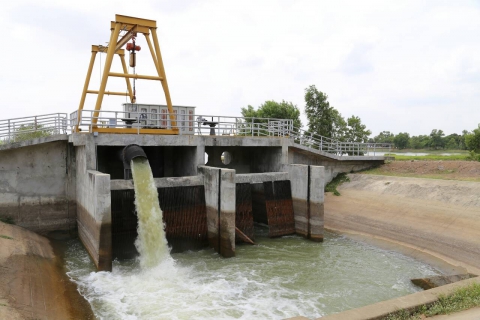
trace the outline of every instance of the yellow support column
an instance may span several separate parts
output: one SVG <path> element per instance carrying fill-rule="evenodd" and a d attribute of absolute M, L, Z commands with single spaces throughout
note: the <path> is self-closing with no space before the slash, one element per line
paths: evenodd
<path fill-rule="evenodd" d="M 94 64 L 97 52 L 92 50 L 92 53 L 88 70 L 84 86 L 82 93 L 81 99 L 77 113 L 77 123 L 75 126 L 75 132 L 78 132 L 80 120 L 81 120 L 81 116 L 85 101 L 87 92 L 89 85 Z"/>
<path fill-rule="evenodd" d="M 156 28 L 151 28 L 152 36 L 155 48 L 158 65 L 159 76 L 163 78 L 161 82 L 164 90 L 167 106 L 169 110 L 170 119 L 171 121 L 171 125 L 172 129 L 178 130 L 176 120 L 173 113 L 173 107 L 169 91 L 168 86 L 167 80 L 164 68 L 160 49 L 157 37 Z"/>
<path fill-rule="evenodd" d="M 157 72 L 159 75 L 160 77 L 160 70 L 158 66 L 158 61 L 154 50 L 151 42 L 149 34 L 144 34 L 146 40 L 155 65 Z"/>
<path fill-rule="evenodd" d="M 121 25 L 120 23 L 116 23 L 114 28 L 112 32 L 108 48 L 107 55 L 105 63 L 104 70 L 100 87 L 95 107 L 95 111 L 93 115 L 92 124 L 96 124 L 98 119 L 99 111 L 101 107 L 104 95 L 109 74 L 115 51 L 117 41 L 120 31 Z"/>

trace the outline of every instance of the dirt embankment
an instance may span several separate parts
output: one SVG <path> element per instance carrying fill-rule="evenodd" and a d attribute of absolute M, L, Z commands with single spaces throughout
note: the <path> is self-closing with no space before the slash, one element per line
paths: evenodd
<path fill-rule="evenodd" d="M 94 319 L 89 305 L 78 293 L 75 286 L 67 277 L 59 253 L 55 251 L 48 239 L 22 228 L 0 222 L 0 319 Z"/>
<path fill-rule="evenodd" d="M 480 162 L 476 161 L 415 161 L 392 161 L 372 171 L 373 174 L 400 176 L 433 178 L 453 180 L 476 181 L 480 181 Z"/>
<path fill-rule="evenodd" d="M 480 183 L 476 182 L 370 175 L 365 174 L 349 174 L 351 182 L 344 184 L 338 188 L 342 196 L 337 197 L 327 193 L 325 201 L 325 228 L 366 235 L 373 239 L 383 239 L 403 246 L 402 252 L 408 253 L 423 253 L 437 257 L 456 265 L 464 266 L 469 272 L 480 274 Z"/>

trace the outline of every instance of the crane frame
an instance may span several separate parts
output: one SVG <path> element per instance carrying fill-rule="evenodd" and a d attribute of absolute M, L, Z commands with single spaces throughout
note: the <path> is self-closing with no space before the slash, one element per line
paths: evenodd
<path fill-rule="evenodd" d="M 98 94 L 92 119 L 92 132 L 119 133 L 138 133 L 174 135 L 179 133 L 174 113 L 170 95 L 156 30 L 157 28 L 156 21 L 145 19 L 132 17 L 116 14 L 115 21 L 111 21 L 111 34 L 108 46 L 102 46 L 92 45 L 92 53 L 82 94 L 77 114 L 80 118 L 81 116 L 87 94 Z M 137 79 L 153 80 L 160 81 L 164 92 L 171 125 L 171 129 L 119 128 L 102 128 L 97 126 L 98 116 L 102 105 L 104 94 L 110 95 L 129 96 L 131 103 L 136 103 L 130 80 L 130 79 Z M 146 40 L 157 72 L 157 76 L 145 75 L 129 74 L 125 60 L 125 52 L 122 48 L 132 37 L 139 33 L 143 34 Z M 96 56 L 98 52 L 103 53 L 107 53 L 99 90 L 90 90 L 88 89 Z M 127 88 L 127 92 L 115 92 L 105 91 L 107 83 L 109 77 L 121 77 L 125 78 Z M 116 73 L 110 71 L 113 59 L 115 54 L 119 55 L 122 65 L 123 73 Z M 72 131 L 80 133 L 79 122 L 78 120 Z M 118 40 L 121 31 L 126 31 L 122 38 Z"/>

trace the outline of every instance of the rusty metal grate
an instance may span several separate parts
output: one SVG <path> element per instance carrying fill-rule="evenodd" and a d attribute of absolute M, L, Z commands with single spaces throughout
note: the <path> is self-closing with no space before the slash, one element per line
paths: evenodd
<path fill-rule="evenodd" d="M 264 182 L 265 205 L 266 207 L 269 230 L 269 237 L 281 236 L 295 233 L 295 225 L 290 180 L 284 180 L 271 182 L 273 181 Z"/>
<path fill-rule="evenodd" d="M 207 241 L 207 226 L 204 186 L 191 186 L 186 187 L 158 188 L 160 206 L 163 212 L 163 220 L 166 225 L 166 235 L 169 245 L 176 251 L 180 251 L 188 249 L 199 248 L 205 245 Z M 137 230 L 138 221 L 134 204 L 135 195 L 134 190 L 111 190 L 112 219 L 112 259 L 125 259 L 132 258 L 138 254 L 136 249 L 134 243 L 138 235 Z"/>
<path fill-rule="evenodd" d="M 180 187 L 164 188 L 158 189 L 160 206 L 163 212 L 164 221 L 166 225 L 166 235 L 169 242 L 172 246 L 172 241 L 181 240 L 193 240 L 203 242 L 207 242 L 207 222 L 206 215 L 205 194 L 203 186 L 192 186 L 188 187 Z"/>
<path fill-rule="evenodd" d="M 252 188 L 250 183 L 236 183 L 236 205 L 235 226 L 239 229 L 252 240 L 254 240 L 254 227 L 252 209 Z M 241 241 L 237 234 L 236 236 L 236 242 Z"/>

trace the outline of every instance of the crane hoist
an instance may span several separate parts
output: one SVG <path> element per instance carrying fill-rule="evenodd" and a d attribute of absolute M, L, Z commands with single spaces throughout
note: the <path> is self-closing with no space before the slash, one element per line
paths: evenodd
<path fill-rule="evenodd" d="M 157 28 L 156 21 L 145 19 L 126 16 L 117 14 L 114 21 L 112 21 L 110 26 L 111 32 L 110 40 L 107 46 L 92 45 L 92 53 L 88 70 L 77 114 L 77 119 L 73 129 L 74 133 L 81 131 L 79 125 L 87 94 L 96 94 L 97 97 L 94 110 L 91 121 L 91 132 L 119 133 L 137 133 L 160 134 L 179 134 L 169 90 L 157 35 Z M 125 96 L 129 97 L 132 104 L 136 102 L 135 80 L 139 79 L 146 80 L 160 81 L 163 89 L 168 109 L 169 124 L 168 128 L 132 128 L 104 127 L 97 125 L 99 114 L 105 94 L 110 95 Z M 135 43 L 138 34 L 143 34 L 145 38 L 154 63 L 157 75 L 139 75 L 134 72 L 129 74 L 125 59 L 125 51 L 123 48 L 126 44 L 126 49 L 130 54 L 129 63 L 130 67 L 134 69 L 137 61 L 136 54 L 142 48 Z M 103 72 L 101 78 L 99 90 L 89 90 L 89 85 L 96 56 L 98 52 L 106 54 Z M 107 82 L 109 77 L 117 77 L 124 78 L 126 82 L 127 92 L 118 92 L 106 91 Z M 112 61 L 115 55 L 119 56 L 121 61 L 123 72 L 111 72 Z M 129 80 L 133 78 L 133 88 Z M 123 36 L 119 37 L 122 32 Z"/>

